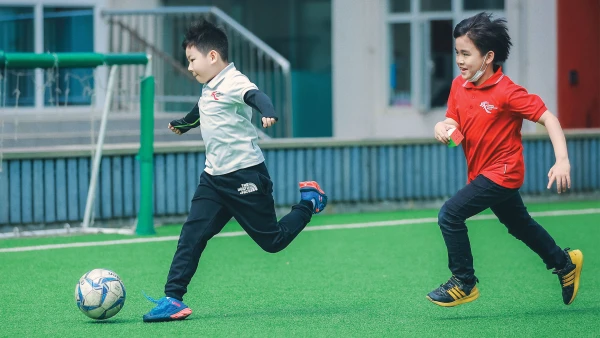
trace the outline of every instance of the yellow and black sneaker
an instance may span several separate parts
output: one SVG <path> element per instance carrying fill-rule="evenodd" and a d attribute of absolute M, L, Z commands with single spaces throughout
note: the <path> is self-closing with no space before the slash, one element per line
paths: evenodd
<path fill-rule="evenodd" d="M 569 305 L 575 300 L 579 287 L 580 278 L 583 264 L 583 253 L 579 250 L 568 251 L 571 249 L 567 248 L 564 251 L 567 258 L 567 262 L 564 268 L 557 270 L 556 269 L 551 273 L 558 275 L 558 277 L 562 287 L 563 304 Z"/>
<path fill-rule="evenodd" d="M 451 307 L 476 300 L 479 296 L 479 291 L 476 285 L 479 279 L 475 278 L 472 284 L 468 284 L 462 281 L 455 276 L 452 276 L 446 283 L 441 285 L 426 296 L 428 300 L 440 306 L 447 307 Z"/>

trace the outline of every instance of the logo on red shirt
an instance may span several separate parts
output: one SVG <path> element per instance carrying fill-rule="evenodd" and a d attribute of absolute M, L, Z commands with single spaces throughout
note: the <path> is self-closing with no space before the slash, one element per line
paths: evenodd
<path fill-rule="evenodd" d="M 480 107 L 481 107 L 487 112 L 485 113 L 491 114 L 491 110 L 495 109 L 499 109 L 493 105 L 488 103 L 487 101 L 483 101 L 482 103 L 481 101 Z"/>

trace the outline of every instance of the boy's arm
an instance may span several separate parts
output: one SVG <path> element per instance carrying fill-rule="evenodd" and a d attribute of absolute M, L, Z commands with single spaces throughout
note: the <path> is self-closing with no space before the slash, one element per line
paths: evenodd
<path fill-rule="evenodd" d="M 547 130 L 554 149 L 556 161 L 555 165 L 550 170 L 548 174 L 549 180 L 547 188 L 550 189 L 553 182 L 556 180 L 558 194 L 567 190 L 566 189 L 571 187 L 570 172 L 570 164 L 568 154 L 566 141 L 564 133 L 558 120 L 550 111 L 546 110 L 542 115 L 537 122 L 545 126 Z"/>
<path fill-rule="evenodd" d="M 169 123 L 170 127 L 176 128 L 181 134 L 186 132 L 193 128 L 197 128 L 200 124 L 200 120 L 199 109 L 197 102 L 193 109 L 182 119 L 174 120 Z"/>
<path fill-rule="evenodd" d="M 436 140 L 447 145 L 450 143 L 450 137 L 448 134 L 448 130 L 459 127 L 458 122 L 451 118 L 447 118 L 443 121 L 439 121 L 434 127 L 434 136 Z"/>
<path fill-rule="evenodd" d="M 245 103 L 249 106 L 258 111 L 266 118 L 272 118 L 278 120 L 274 107 L 270 98 L 264 93 L 257 89 L 253 89 L 246 92 L 243 98 Z"/>
<path fill-rule="evenodd" d="M 447 110 L 445 115 L 446 119 L 437 123 L 434 127 L 434 136 L 436 140 L 447 145 L 450 143 L 450 138 L 448 134 L 448 130 L 459 127 L 458 119 L 458 115 L 456 111 L 455 96 L 456 91 L 459 84 L 457 81 L 458 77 L 457 79 L 453 80 L 447 103 Z"/>

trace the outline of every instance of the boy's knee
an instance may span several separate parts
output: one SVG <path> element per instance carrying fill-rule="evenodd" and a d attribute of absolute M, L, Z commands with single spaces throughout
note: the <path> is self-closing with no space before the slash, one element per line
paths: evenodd
<path fill-rule="evenodd" d="M 464 223 L 464 219 L 461 219 L 458 214 L 448 202 L 446 202 L 439 211 L 438 216 L 438 225 L 442 228 L 450 229 L 455 228 L 455 225 L 459 225 Z"/>
<path fill-rule="evenodd" d="M 261 238 L 254 238 L 255 241 L 263 251 L 274 254 L 279 252 L 283 250 L 287 245 L 280 236 L 266 236 Z"/>
<path fill-rule="evenodd" d="M 280 245 L 279 243 L 270 243 L 272 244 L 264 245 L 260 245 L 260 246 L 265 252 L 273 254 L 282 251 L 285 247 Z"/>
<path fill-rule="evenodd" d="M 438 215 L 438 224 L 441 226 L 449 221 L 449 215 L 447 202 L 443 204 L 443 205 L 440 209 Z"/>

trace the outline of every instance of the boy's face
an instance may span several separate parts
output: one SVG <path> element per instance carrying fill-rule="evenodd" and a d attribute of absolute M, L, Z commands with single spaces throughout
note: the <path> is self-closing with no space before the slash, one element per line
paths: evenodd
<path fill-rule="evenodd" d="M 484 60 L 485 55 L 482 55 L 471 39 L 465 35 L 455 39 L 455 44 L 456 62 L 460 70 L 461 77 L 466 80 L 471 79 L 480 68 L 481 70 Z M 488 66 L 493 60 L 493 56 L 486 53 L 488 56 L 485 60 L 485 62 Z"/>
<path fill-rule="evenodd" d="M 215 51 L 210 51 L 206 56 L 202 53 L 194 46 L 187 46 L 186 49 L 186 57 L 189 63 L 188 70 L 190 71 L 197 81 L 204 84 L 213 78 L 219 72 L 216 71 L 214 66 L 217 62 L 217 56 Z"/>

